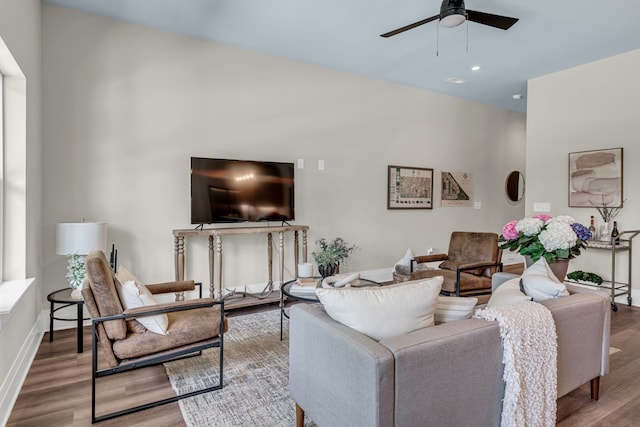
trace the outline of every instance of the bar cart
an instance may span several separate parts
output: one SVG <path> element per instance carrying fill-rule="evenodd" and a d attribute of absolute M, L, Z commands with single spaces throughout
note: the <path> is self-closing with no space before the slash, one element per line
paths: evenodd
<path fill-rule="evenodd" d="M 615 300 L 616 297 L 627 295 L 627 302 L 629 306 L 632 304 L 632 241 L 640 232 L 640 230 L 631 230 L 621 232 L 619 236 L 619 244 L 612 241 L 608 242 L 589 241 L 587 245 L 588 249 L 608 250 L 611 254 L 611 280 L 604 280 L 602 285 L 594 285 L 579 283 L 583 285 L 603 288 L 605 283 L 610 285 L 611 297 L 611 307 L 614 312 L 618 310 L 617 304 Z M 626 252 L 628 259 L 628 269 L 627 282 L 622 282 L 616 278 L 616 257 L 620 254 Z"/>

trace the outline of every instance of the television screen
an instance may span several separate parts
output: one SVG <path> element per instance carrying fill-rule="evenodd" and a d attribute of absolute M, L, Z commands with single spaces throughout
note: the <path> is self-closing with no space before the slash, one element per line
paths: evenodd
<path fill-rule="evenodd" d="M 294 163 L 288 163 L 202 158 L 191 157 L 191 224 L 265 221 L 285 221 L 294 219 Z"/>

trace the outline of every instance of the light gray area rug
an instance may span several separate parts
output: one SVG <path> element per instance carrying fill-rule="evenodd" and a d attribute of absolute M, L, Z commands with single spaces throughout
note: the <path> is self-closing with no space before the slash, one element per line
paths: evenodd
<path fill-rule="evenodd" d="M 179 404 L 186 424 L 191 427 L 210 426 L 263 426 L 268 427 L 295 426 L 295 405 L 288 393 L 288 322 L 285 318 L 283 342 L 279 340 L 280 328 L 280 314 L 277 310 L 239 316 L 229 317 L 229 331 L 225 334 L 224 351 L 224 388 L 220 390 L 181 400 Z M 218 349 L 204 351 L 202 356 L 184 359 L 164 364 L 174 390 L 180 393 L 200 389 L 218 382 Z M 308 422 L 304 425 L 314 425 Z"/>

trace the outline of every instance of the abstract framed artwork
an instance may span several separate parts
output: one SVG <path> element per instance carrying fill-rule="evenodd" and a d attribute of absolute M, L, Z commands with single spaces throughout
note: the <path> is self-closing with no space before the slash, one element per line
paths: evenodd
<path fill-rule="evenodd" d="M 432 209 L 433 205 L 433 169 L 427 168 L 422 168 L 398 166 L 388 166 L 388 176 L 387 209 Z"/>
<path fill-rule="evenodd" d="M 597 206 L 622 207 L 623 201 L 623 148 L 606 149 L 586 151 L 569 153 L 569 194 L 568 201 L 569 207 L 592 207 Z"/>

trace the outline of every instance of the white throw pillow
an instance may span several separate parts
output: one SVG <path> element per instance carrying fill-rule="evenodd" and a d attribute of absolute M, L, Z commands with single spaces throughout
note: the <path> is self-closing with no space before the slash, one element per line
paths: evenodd
<path fill-rule="evenodd" d="M 435 323 L 438 324 L 471 318 L 477 304 L 479 298 L 471 297 L 439 296 L 435 313 Z"/>
<path fill-rule="evenodd" d="M 524 292 L 538 302 L 563 296 L 568 296 L 569 294 L 564 283 L 560 282 L 550 268 L 545 258 L 542 257 L 523 272 L 522 277 Z"/>
<path fill-rule="evenodd" d="M 498 288 L 494 290 L 487 304 L 487 307 L 497 307 L 515 304 L 525 301 L 532 301 L 532 297 L 528 296 L 520 290 L 520 278 L 518 277 L 504 282 Z"/>
<path fill-rule="evenodd" d="M 134 280 L 128 280 L 122 283 L 122 292 L 121 296 L 123 305 L 125 310 L 130 309 L 155 305 L 158 303 L 147 287 L 141 284 L 137 284 Z M 167 335 L 168 321 L 168 317 L 165 313 L 156 315 L 136 318 L 136 320 L 151 332 L 163 335 Z"/>
<path fill-rule="evenodd" d="M 360 332 L 378 341 L 387 338 L 403 334 L 434 325 L 434 314 L 443 279 L 442 275 L 425 280 L 409 282 L 380 287 L 325 289 L 321 288 L 316 289 L 316 294 L 329 316 L 335 320 Z"/>
<path fill-rule="evenodd" d="M 399 260 L 398 260 L 394 266 L 402 266 L 409 267 L 411 266 L 411 262 L 415 256 L 413 251 L 409 248 L 408 248 L 405 253 L 403 257 Z"/>

